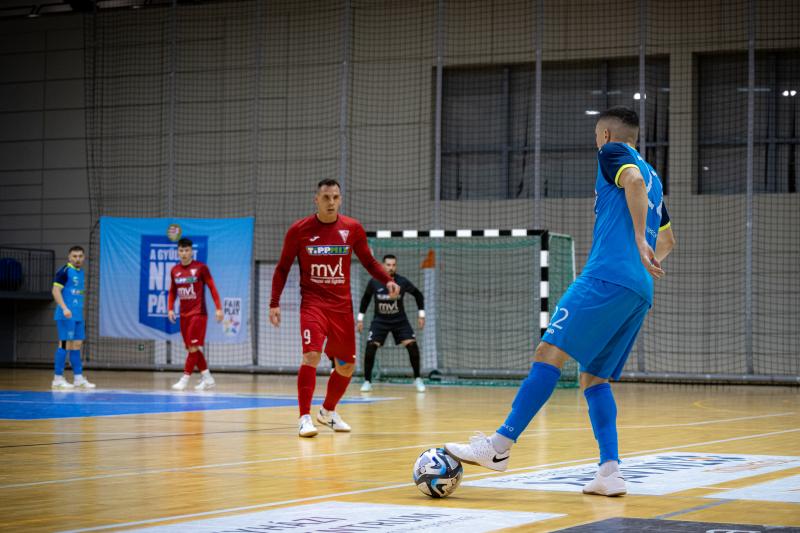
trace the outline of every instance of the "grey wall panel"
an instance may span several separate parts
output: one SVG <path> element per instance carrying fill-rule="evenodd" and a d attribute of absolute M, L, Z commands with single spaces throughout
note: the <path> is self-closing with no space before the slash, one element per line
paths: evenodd
<path fill-rule="evenodd" d="M 45 54 L 41 52 L 27 53 L 0 55 L 0 83 L 37 81 L 43 79 L 45 70 Z"/>
<path fill-rule="evenodd" d="M 41 111 L 27 111 L 23 112 L 10 112 L 0 113 L 0 141 L 16 141 L 36 139 L 41 139 L 43 135 L 43 115 Z"/>
<path fill-rule="evenodd" d="M 41 110 L 44 97 L 44 83 L 36 81 L 32 82 L 25 82 L 0 84 L 0 111 L 18 111 Z"/>
<path fill-rule="evenodd" d="M 44 164 L 45 168 L 81 168 L 85 167 L 86 163 L 85 140 L 81 139 L 70 139 L 66 140 L 47 140 L 44 144 Z"/>
<path fill-rule="evenodd" d="M 0 143 L 0 170 L 23 170 L 38 169 L 42 167 L 43 160 L 42 153 L 43 145 L 42 141 L 21 141 L 19 142 L 8 142 Z"/>

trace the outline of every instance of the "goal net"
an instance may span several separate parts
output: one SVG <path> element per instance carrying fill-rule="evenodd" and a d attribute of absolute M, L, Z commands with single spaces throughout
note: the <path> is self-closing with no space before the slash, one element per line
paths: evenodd
<path fill-rule="evenodd" d="M 447 232 L 446 236 L 431 236 L 432 232 L 391 232 L 370 232 L 370 243 L 373 253 L 379 261 L 388 253 L 397 257 L 398 273 L 407 278 L 422 291 L 425 299 L 426 323 L 424 329 L 417 328 L 417 306 L 413 297 L 407 296 L 404 301 L 409 320 L 416 331 L 421 353 L 424 374 L 447 379 L 493 382 L 503 379 L 522 379 L 528 374 L 532 355 L 555 305 L 575 276 L 573 241 L 571 237 L 535 230 L 497 231 L 471 230 L 460 232 Z M 396 346 L 390 334 L 377 356 L 375 376 L 380 380 L 409 375 L 410 369 L 406 349 Z M 358 273 L 353 279 L 353 298 L 357 306 L 370 277 L 362 267 L 356 266 Z M 365 315 L 364 333 L 359 338 L 359 354 L 363 352 L 374 311 L 374 301 Z M 577 383 L 577 366 L 571 361 L 564 369 L 561 380 L 564 385 Z"/>

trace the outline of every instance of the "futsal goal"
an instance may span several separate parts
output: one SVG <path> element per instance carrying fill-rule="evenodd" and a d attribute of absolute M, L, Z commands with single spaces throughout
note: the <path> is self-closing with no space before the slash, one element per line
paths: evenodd
<path fill-rule="evenodd" d="M 409 296 L 404 299 L 407 314 L 417 333 L 422 359 L 423 372 L 434 379 L 493 384 L 501 380 L 520 380 L 528 374 L 534 350 L 546 328 L 557 301 L 575 277 L 574 243 L 571 237 L 538 229 L 488 230 L 374 231 L 368 232 L 371 249 L 378 260 L 388 253 L 397 257 L 398 274 L 406 277 L 423 292 L 425 299 L 426 323 L 424 329 L 418 330 L 416 322 L 417 311 L 415 299 Z M 410 370 L 406 351 L 389 336 L 378 354 L 374 379 L 385 380 L 408 375 Z M 363 268 L 357 268 L 358 274 L 352 278 L 354 302 L 358 305 L 369 277 Z M 577 383 L 578 368 L 570 361 L 562 371 L 561 385 L 568 386 Z M 374 310 L 372 302 L 365 318 L 364 332 L 358 339 L 359 354 L 363 351 Z"/>

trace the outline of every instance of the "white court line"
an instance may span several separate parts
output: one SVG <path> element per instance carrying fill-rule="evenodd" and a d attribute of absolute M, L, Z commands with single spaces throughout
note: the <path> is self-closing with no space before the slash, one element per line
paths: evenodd
<path fill-rule="evenodd" d="M 75 482 L 114 478 L 188 471 L 266 463 L 338 456 L 385 452 L 407 449 L 432 447 L 434 444 L 416 444 L 407 446 L 367 450 L 309 455 L 234 462 L 199 465 L 187 467 L 179 467 L 100 475 L 34 482 L 0 485 L 0 489 L 20 488 L 45 485 L 71 483 Z"/>
<path fill-rule="evenodd" d="M 199 517 L 274 507 L 331 498 L 409 487 L 413 486 L 413 483 L 405 483 L 315 496 L 232 508 L 151 519 L 64 531 L 61 533 L 77 533 L 135 526 Z M 637 451 L 620 455 L 627 457 L 658 452 L 715 444 L 758 438 L 800 431 L 800 427 L 786 430 L 721 439 L 655 449 Z M 465 475 L 464 478 L 479 477 L 489 475 L 504 475 L 508 473 L 562 465 L 596 460 L 596 456 L 584 458 L 545 464 L 509 469 L 504 472 L 491 472 Z"/>
<path fill-rule="evenodd" d="M 654 429 L 666 427 L 675 427 L 696 426 L 730 422 L 786 416 L 794 416 L 795 412 L 780 413 L 723 419 L 716 419 L 684 423 L 652 425 L 618 425 L 617 429 Z M 380 435 L 440 435 L 458 434 L 465 430 L 449 430 L 447 431 L 420 431 L 412 432 L 406 431 L 384 432 L 370 432 L 369 436 Z M 84 431 L 32 431 L 17 430 L 13 431 L 0 431 L 0 435 L 8 434 L 31 435 L 85 435 Z M 185 435 L 178 433 L 163 433 L 143 434 L 139 432 L 108 432 L 102 431 L 92 433 L 96 435 L 129 435 L 145 437 L 163 437 L 172 436 L 179 437 Z M 545 430 L 539 430 L 533 429 L 526 431 L 525 435 L 537 435 L 555 432 L 580 431 L 590 431 L 591 427 L 583 425 L 574 427 L 560 428 L 553 428 Z M 293 435 L 297 432 L 271 432 L 265 436 L 282 435 Z M 237 420 L 230 423 L 239 423 Z"/>
<path fill-rule="evenodd" d="M 435 443 L 398 447 L 314 455 L 308 456 L 275 458 L 260 460 L 243 461 L 228 463 L 221 463 L 139 471 L 52 480 L 12 484 L 0 485 L 0 489 L 24 488 L 34 486 L 70 483 L 114 478 L 198 470 L 237 466 L 304 459 L 368 453 L 376 453 L 420 447 L 438 446 Z M 672 425 L 632 426 L 620 426 L 620 428 L 655 428 L 688 425 L 699 425 L 751 419 L 793 415 L 792 412 L 725 419 L 721 419 Z M 453 434 L 459 432 L 453 431 L 444 432 L 391 432 L 369 433 L 369 435 L 378 435 L 415 434 L 421 435 L 430 434 Z M 526 434 L 546 434 L 551 432 L 568 431 L 587 431 L 591 428 L 584 427 L 566 428 L 532 431 Z M 269 436 L 282 435 L 294 435 L 295 432 L 278 433 L 270 431 Z"/>

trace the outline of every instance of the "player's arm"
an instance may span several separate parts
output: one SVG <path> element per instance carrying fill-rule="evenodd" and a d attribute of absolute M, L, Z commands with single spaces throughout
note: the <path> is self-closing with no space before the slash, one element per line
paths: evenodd
<path fill-rule="evenodd" d="M 272 282 L 272 290 L 270 302 L 269 319 L 271 324 L 275 327 L 280 326 L 280 309 L 279 304 L 281 295 L 284 288 L 293 263 L 297 255 L 298 239 L 296 227 L 293 226 L 289 228 L 285 237 L 280 259 L 274 271 Z"/>
<path fill-rule="evenodd" d="M 671 225 L 671 221 L 666 206 L 662 204 L 662 217 L 659 226 L 659 232 L 656 244 L 655 256 L 658 261 L 661 262 L 667 257 L 675 246 L 676 240 Z"/>
<path fill-rule="evenodd" d="M 647 242 L 645 236 L 648 207 L 648 199 L 645 181 L 637 166 L 630 166 L 623 169 L 616 181 L 620 187 L 624 189 L 626 200 L 633 224 L 635 241 L 640 255 L 640 259 L 647 270 L 654 278 L 659 279 L 664 275 L 654 251 Z"/>
<path fill-rule="evenodd" d="M 360 303 L 358 316 L 357 319 L 357 329 L 360 334 L 363 330 L 363 325 L 364 315 L 368 308 L 371 300 L 372 300 L 374 292 L 372 283 L 368 282 L 363 296 Z"/>
<path fill-rule="evenodd" d="M 407 286 L 405 287 L 405 291 L 413 296 L 416 302 L 418 310 L 418 327 L 423 330 L 425 323 L 424 297 L 421 291 L 414 285 L 409 281 L 407 281 Z"/>
<path fill-rule="evenodd" d="M 210 292 L 216 308 L 215 315 L 216 322 L 222 322 L 223 318 L 223 313 L 220 296 L 216 287 L 212 276 L 207 266 L 205 266 L 203 270 L 203 279 Z"/>
<path fill-rule="evenodd" d="M 354 231 L 355 235 L 353 249 L 361 263 L 373 278 L 377 280 L 389 290 L 389 296 L 396 299 L 399 294 L 400 288 L 386 272 L 382 265 L 374 258 L 369 248 L 365 231 L 360 225 Z"/>
<path fill-rule="evenodd" d="M 174 306 L 177 295 L 177 287 L 175 281 L 174 275 L 174 271 L 170 271 L 170 286 L 168 294 L 168 318 L 170 322 L 175 323 L 176 319 L 175 318 Z"/>
<path fill-rule="evenodd" d="M 58 271 L 53 282 L 52 290 L 51 292 L 55 302 L 62 310 L 63 314 L 66 319 L 70 319 L 72 315 L 71 311 L 64 301 L 62 292 L 64 287 L 68 281 L 68 277 L 65 271 L 63 269 Z"/>

